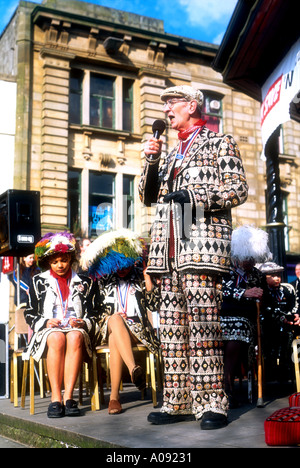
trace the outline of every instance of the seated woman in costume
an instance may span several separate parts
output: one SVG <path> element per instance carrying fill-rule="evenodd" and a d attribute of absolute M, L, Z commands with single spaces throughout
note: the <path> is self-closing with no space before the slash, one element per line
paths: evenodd
<path fill-rule="evenodd" d="M 45 356 L 47 360 L 47 369 L 52 393 L 51 402 L 48 409 L 48 417 L 55 418 L 65 416 L 80 416 L 80 411 L 73 397 L 74 387 L 84 358 L 92 356 L 92 341 L 95 337 L 97 328 L 96 308 L 97 288 L 93 280 L 85 276 L 76 274 L 72 269 L 72 265 L 76 260 L 76 242 L 74 236 L 66 232 L 56 234 L 48 233 L 36 244 L 35 253 L 38 266 L 44 271 L 33 278 L 33 283 L 29 290 L 29 301 L 25 313 L 26 321 L 33 331 L 33 335 L 24 356 L 26 359 L 31 354 L 36 361 Z M 62 388 L 64 382 L 64 395 L 62 398 Z"/>
<path fill-rule="evenodd" d="M 101 344 L 109 344 L 110 356 L 111 393 L 108 410 L 110 414 L 119 414 L 122 410 L 119 392 L 122 375 L 123 362 L 127 366 L 132 381 L 140 391 L 146 386 L 144 370 L 136 364 L 132 348 L 133 344 L 140 343 L 146 345 L 151 352 L 157 353 L 159 349 L 159 341 L 152 326 L 147 314 L 147 309 L 153 311 L 157 310 L 159 298 L 159 288 L 152 283 L 150 276 L 146 274 L 145 264 L 143 260 L 145 249 L 143 241 L 130 230 L 122 229 L 122 230 L 106 233 L 98 237 L 87 249 L 81 260 L 82 270 L 87 270 L 90 276 L 98 279 L 100 298 L 100 308 L 101 316 L 100 320 Z"/>

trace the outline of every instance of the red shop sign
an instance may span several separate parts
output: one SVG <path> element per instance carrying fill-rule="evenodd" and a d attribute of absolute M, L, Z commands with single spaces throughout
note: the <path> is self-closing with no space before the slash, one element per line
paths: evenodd
<path fill-rule="evenodd" d="M 2 273 L 7 274 L 12 273 L 14 269 L 14 257 L 3 257 L 2 260 Z"/>

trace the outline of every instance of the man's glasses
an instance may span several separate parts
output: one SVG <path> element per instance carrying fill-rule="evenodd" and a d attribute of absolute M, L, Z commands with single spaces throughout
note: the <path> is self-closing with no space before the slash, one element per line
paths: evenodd
<path fill-rule="evenodd" d="M 164 106 L 164 108 L 168 106 L 171 110 L 175 105 L 176 104 L 180 102 L 187 102 L 186 99 L 177 99 L 173 98 L 175 99 L 170 99 L 165 102 L 163 108 Z"/>

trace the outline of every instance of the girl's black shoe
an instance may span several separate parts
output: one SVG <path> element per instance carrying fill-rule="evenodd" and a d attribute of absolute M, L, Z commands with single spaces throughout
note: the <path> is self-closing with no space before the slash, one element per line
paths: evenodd
<path fill-rule="evenodd" d="M 75 416 L 80 416 L 80 411 L 75 400 L 69 399 L 71 400 L 67 400 L 65 406 L 65 415 L 68 416 L 77 417 Z"/>
<path fill-rule="evenodd" d="M 65 412 L 64 405 L 60 402 L 56 401 L 51 403 L 50 404 L 48 408 L 47 414 L 48 418 L 61 418 L 65 416 Z"/>

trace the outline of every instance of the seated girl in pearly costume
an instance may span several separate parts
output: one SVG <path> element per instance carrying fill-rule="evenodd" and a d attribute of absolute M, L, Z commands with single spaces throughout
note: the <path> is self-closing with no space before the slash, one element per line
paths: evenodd
<path fill-rule="evenodd" d="M 76 416 L 80 415 L 80 411 L 73 397 L 74 388 L 83 360 L 91 357 L 93 342 L 96 336 L 98 307 L 96 305 L 98 294 L 96 283 L 89 277 L 77 273 L 71 268 L 76 260 L 76 241 L 73 235 L 67 232 L 53 234 L 48 232 L 37 244 L 35 250 L 35 255 L 38 266 L 44 271 L 33 278 L 33 283 L 29 291 L 29 302 L 25 312 L 25 319 L 33 331 L 33 335 L 23 358 L 28 358 L 30 353 L 36 361 L 43 357 L 47 357 L 47 368 L 52 394 L 51 403 L 48 409 L 48 417 Z M 61 394 L 64 383 L 64 395 Z"/>

